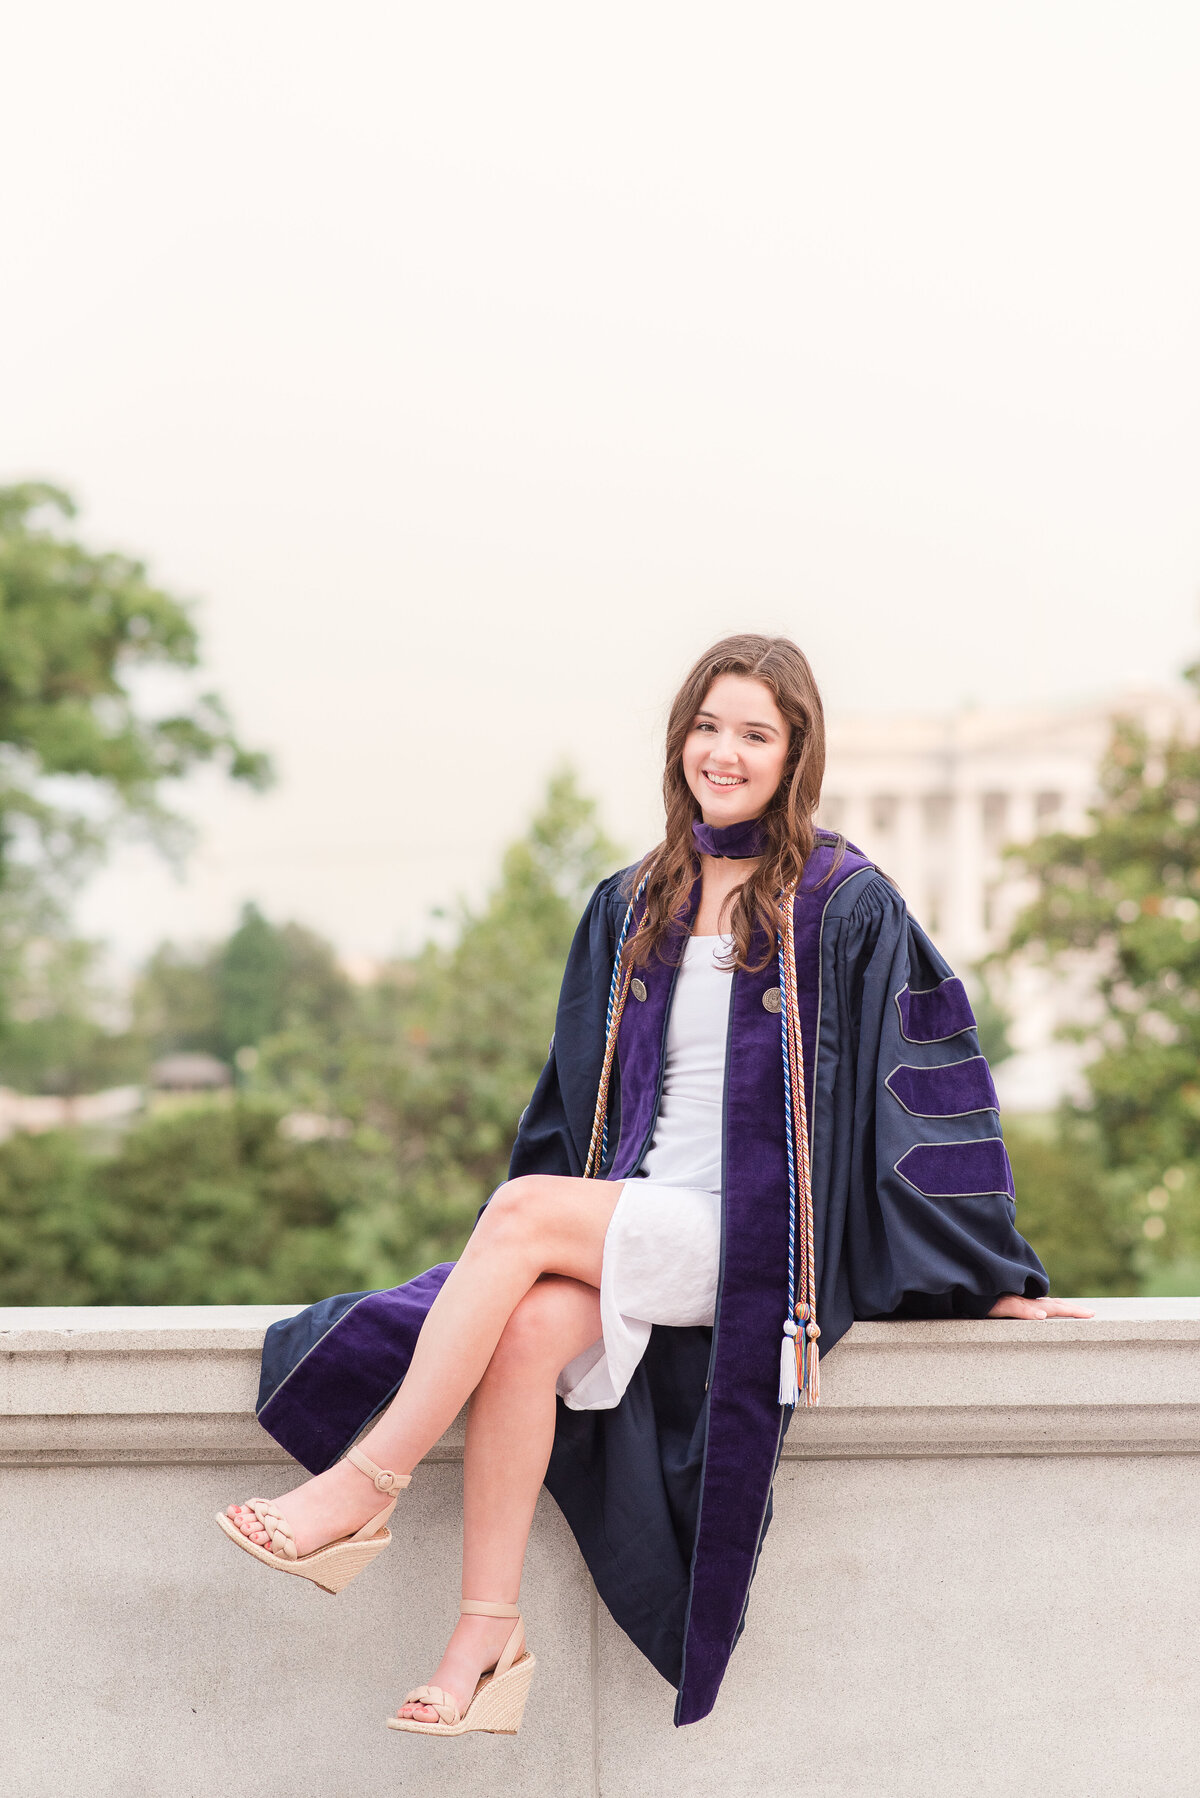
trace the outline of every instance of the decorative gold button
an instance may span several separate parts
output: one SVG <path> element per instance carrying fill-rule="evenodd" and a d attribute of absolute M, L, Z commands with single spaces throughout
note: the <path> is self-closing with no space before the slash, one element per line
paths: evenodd
<path fill-rule="evenodd" d="M 631 981 L 630 989 L 634 998 L 643 1003 L 647 997 L 647 989 L 643 981 L 639 977 L 634 977 Z"/>
<path fill-rule="evenodd" d="M 762 1003 L 765 1009 L 772 1014 L 779 1014 L 782 1009 L 782 998 L 781 989 L 777 987 L 772 987 L 763 994 Z"/>

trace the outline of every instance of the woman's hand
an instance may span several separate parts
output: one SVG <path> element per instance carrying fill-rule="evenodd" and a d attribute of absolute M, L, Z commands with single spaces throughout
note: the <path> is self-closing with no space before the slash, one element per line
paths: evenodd
<path fill-rule="evenodd" d="M 1004 1294 L 987 1314 L 989 1318 L 1009 1318 L 1037 1320 L 1059 1317 L 1092 1318 L 1094 1311 L 1071 1301 L 1049 1297 L 1030 1300 L 1015 1294 Z"/>

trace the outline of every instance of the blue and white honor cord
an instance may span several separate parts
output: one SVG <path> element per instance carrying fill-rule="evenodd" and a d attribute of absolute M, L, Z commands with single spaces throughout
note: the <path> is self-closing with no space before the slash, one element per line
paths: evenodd
<path fill-rule="evenodd" d="M 789 1406 L 817 1404 L 819 1399 L 813 1216 L 808 1151 L 802 1039 L 799 1018 L 794 941 L 795 884 L 781 897 L 778 957 L 786 1148 L 788 1176 L 787 1307 L 780 1352 L 779 1404 Z M 617 1039 L 633 972 L 621 964 L 636 906 L 648 882 L 645 876 L 628 904 L 616 946 L 606 1010 L 605 1049 L 584 1177 L 597 1177 L 608 1158 L 608 1100 Z M 800 1290 L 797 1298 L 797 1216 L 800 1222 Z"/>
<path fill-rule="evenodd" d="M 795 1407 L 800 1401 L 799 1355 L 796 1342 L 798 1326 L 792 1313 L 795 1296 L 795 1247 L 797 1191 L 789 1027 L 789 1010 L 791 1002 L 785 954 L 783 920 L 781 916 L 778 947 L 778 963 L 781 1001 L 780 1012 L 784 1093 L 785 1130 L 789 1195 L 788 1220 L 787 1279 L 788 1303 L 781 1344 L 778 1401 L 781 1406 Z"/>

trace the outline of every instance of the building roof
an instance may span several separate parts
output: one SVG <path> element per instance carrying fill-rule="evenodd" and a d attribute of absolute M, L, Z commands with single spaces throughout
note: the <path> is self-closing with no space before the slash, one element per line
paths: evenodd
<path fill-rule="evenodd" d="M 151 1069 L 150 1080 L 153 1087 L 160 1090 L 212 1090 L 227 1087 L 232 1081 L 231 1071 L 224 1062 L 206 1053 L 191 1052 L 168 1055 L 155 1062 Z"/>

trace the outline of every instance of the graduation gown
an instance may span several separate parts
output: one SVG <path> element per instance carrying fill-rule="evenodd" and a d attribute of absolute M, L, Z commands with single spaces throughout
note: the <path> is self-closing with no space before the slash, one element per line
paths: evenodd
<path fill-rule="evenodd" d="M 778 1403 L 780 1330 L 792 1307 L 788 1286 L 788 1180 L 777 966 L 771 959 L 760 973 L 735 972 L 731 982 L 724 1103 L 721 1266 L 714 1328 L 654 1328 L 644 1359 L 614 1410 L 572 1412 L 561 1403 L 546 1484 L 572 1528 L 600 1594 L 617 1622 L 677 1691 L 676 1724 L 694 1722 L 712 1709 L 729 1656 L 743 1628 L 750 1588 L 770 1519 L 772 1481 L 792 1411 Z M 794 901 L 797 978 L 809 1129 L 822 1355 L 828 1354 L 855 1318 L 984 1317 L 1001 1294 L 1045 1295 L 1049 1284 L 1038 1257 L 1016 1230 L 1013 1184 L 992 1082 L 965 990 L 889 884 L 863 856 L 821 835 Z M 265 1428 L 312 1473 L 331 1465 L 400 1386 L 424 1316 L 450 1270 L 445 1263 L 392 1290 L 326 1299 L 267 1331 L 257 1416 Z M 509 1174 L 583 1174 L 600 1074 L 614 950 L 628 905 L 629 869 L 598 886 L 579 925 L 567 963 L 549 1057 L 519 1127 Z M 645 996 L 627 1001 L 619 1032 L 604 1177 L 621 1180 L 635 1173 L 652 1140 L 661 1092 L 676 950 L 696 911 L 698 884 L 674 944 L 639 972 Z"/>

